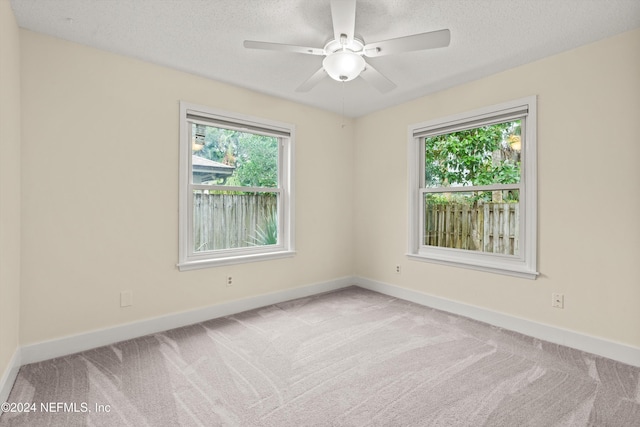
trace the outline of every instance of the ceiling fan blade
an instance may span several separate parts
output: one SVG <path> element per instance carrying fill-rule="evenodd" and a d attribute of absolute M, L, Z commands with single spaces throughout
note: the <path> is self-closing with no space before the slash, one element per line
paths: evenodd
<path fill-rule="evenodd" d="M 350 43 L 354 39 L 355 25 L 356 0 L 331 0 L 331 10 L 335 40 L 341 40 L 341 35 L 346 35 L 346 43 Z"/>
<path fill-rule="evenodd" d="M 307 92 L 317 85 L 321 80 L 327 76 L 327 74 L 323 67 L 318 70 L 308 79 L 297 88 L 296 87 L 296 92 Z"/>
<path fill-rule="evenodd" d="M 257 41 L 245 40 L 243 44 L 245 48 L 256 49 L 270 50 L 274 51 L 289 52 L 306 54 L 317 55 L 325 55 L 324 49 L 285 44 L 266 42 Z"/>
<path fill-rule="evenodd" d="M 366 57 L 376 57 L 386 55 L 413 51 L 430 49 L 444 47 L 448 46 L 450 42 L 450 31 L 447 29 L 417 34 L 378 42 L 367 44 L 363 50 Z"/>
<path fill-rule="evenodd" d="M 365 68 L 360 75 L 363 79 L 380 91 L 382 93 L 386 93 L 398 87 L 391 81 L 374 68 L 368 63 Z"/>

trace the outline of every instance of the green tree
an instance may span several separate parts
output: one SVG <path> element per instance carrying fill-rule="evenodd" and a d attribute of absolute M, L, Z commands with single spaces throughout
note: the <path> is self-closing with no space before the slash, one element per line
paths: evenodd
<path fill-rule="evenodd" d="M 209 126 L 205 126 L 205 146 L 196 155 L 225 164 L 235 166 L 235 153 L 237 152 L 238 140 L 238 136 L 239 132 L 231 130 Z"/>
<path fill-rule="evenodd" d="M 227 185 L 238 186 L 269 187 L 276 187 L 278 180 L 278 138 L 214 127 L 206 125 L 205 134 L 205 144 L 201 150 L 194 153 L 195 155 L 232 166 L 236 168 L 234 174 L 226 181 Z M 196 131 L 194 126 L 194 136 Z"/>
<path fill-rule="evenodd" d="M 241 133 L 238 142 L 236 160 L 236 174 L 233 175 L 237 177 L 238 183 L 243 186 L 266 187 L 276 187 L 278 180 L 278 138 L 245 133 Z"/>
<path fill-rule="evenodd" d="M 520 135 L 520 121 L 492 125 L 425 138 L 425 181 L 427 186 L 433 187 L 457 185 L 481 185 L 518 183 L 520 178 L 520 165 L 519 152 L 513 149 L 509 141 L 510 135 Z"/>

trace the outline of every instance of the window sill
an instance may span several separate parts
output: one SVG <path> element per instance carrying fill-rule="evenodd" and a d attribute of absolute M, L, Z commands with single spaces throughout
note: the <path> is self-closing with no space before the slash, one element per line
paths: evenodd
<path fill-rule="evenodd" d="M 265 253 L 242 255 L 238 255 L 200 260 L 188 260 L 177 264 L 178 269 L 181 271 L 186 271 L 207 268 L 229 265 L 264 261 L 283 258 L 292 257 L 297 253 L 294 251 L 283 250 L 283 251 Z"/>
<path fill-rule="evenodd" d="M 537 271 L 528 269 L 523 265 L 516 265 L 497 263 L 479 263 L 467 262 L 459 260 L 445 259 L 431 257 L 423 255 L 413 254 L 407 254 L 408 259 L 424 262 L 428 262 L 462 268 L 488 272 L 498 274 L 506 275 L 533 280 L 535 280 L 539 274 Z"/>

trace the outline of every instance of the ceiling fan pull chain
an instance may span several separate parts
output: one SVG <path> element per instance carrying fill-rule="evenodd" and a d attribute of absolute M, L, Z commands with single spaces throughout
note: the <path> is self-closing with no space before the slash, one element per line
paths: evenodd
<path fill-rule="evenodd" d="M 342 104 L 342 116 L 341 114 L 342 123 L 341 128 L 345 129 L 343 128 L 347 125 L 345 125 L 345 81 L 342 81 L 341 84 Z"/>

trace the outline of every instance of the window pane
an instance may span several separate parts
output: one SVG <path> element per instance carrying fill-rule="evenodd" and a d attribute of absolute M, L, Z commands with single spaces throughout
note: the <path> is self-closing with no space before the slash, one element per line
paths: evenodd
<path fill-rule="evenodd" d="M 519 190 L 514 190 L 498 191 L 441 193 L 427 193 L 424 198 L 425 208 L 423 244 L 427 246 L 432 246 L 511 255 L 519 255 Z"/>
<path fill-rule="evenodd" d="M 278 245 L 278 194 L 269 192 L 263 193 L 226 192 L 222 191 L 193 190 L 193 233 L 194 253 L 215 250 L 257 246 Z"/>
<path fill-rule="evenodd" d="M 433 188 L 437 187 L 503 184 L 512 184 L 520 182 L 521 132 L 521 120 L 501 123 L 425 138 L 425 186 Z"/>
<path fill-rule="evenodd" d="M 206 184 L 276 188 L 278 184 L 278 138 L 266 136 L 192 123 L 192 183 L 197 184 Z"/>

